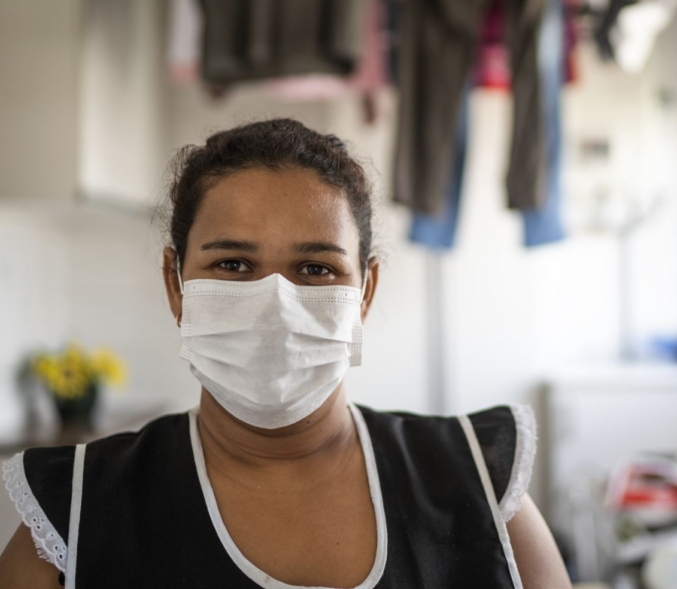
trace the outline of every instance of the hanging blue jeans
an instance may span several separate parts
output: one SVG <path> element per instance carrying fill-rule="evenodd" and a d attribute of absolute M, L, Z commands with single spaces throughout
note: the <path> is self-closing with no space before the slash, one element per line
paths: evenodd
<path fill-rule="evenodd" d="M 541 208 L 523 212 L 524 246 L 533 247 L 560 241 L 566 236 L 562 221 L 561 206 L 562 202 L 562 140 L 561 117 L 561 91 L 564 73 L 564 9 L 563 0 L 548 0 L 539 36 L 539 67 L 542 84 L 542 101 L 546 123 L 547 175 L 547 191 L 546 198 Z"/>
<path fill-rule="evenodd" d="M 561 107 L 560 93 L 564 71 L 564 11 L 563 0 L 548 0 L 539 35 L 539 67 L 542 90 L 546 137 L 547 161 L 547 194 L 540 209 L 522 211 L 524 246 L 533 247 L 563 240 L 565 236 L 561 215 L 561 162 L 562 152 Z M 410 240 L 435 249 L 449 249 L 454 248 L 461 205 L 461 196 L 467 149 L 469 91 L 465 91 L 462 100 L 456 139 L 457 147 L 450 171 L 442 212 L 438 215 L 414 213 L 410 231 Z"/>

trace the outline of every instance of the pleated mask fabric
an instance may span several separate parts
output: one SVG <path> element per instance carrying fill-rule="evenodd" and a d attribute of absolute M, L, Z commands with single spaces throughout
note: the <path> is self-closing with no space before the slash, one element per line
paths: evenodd
<path fill-rule="evenodd" d="M 363 332 L 361 318 L 362 290 L 346 286 L 300 286 L 292 283 L 279 274 L 273 274 L 256 281 L 188 280 L 184 286 L 181 327 L 182 345 L 180 356 L 190 363 L 192 373 L 222 406 L 237 418 L 251 425 L 268 429 L 280 428 L 300 421 L 319 408 L 340 383 L 349 367 L 361 365 Z"/>

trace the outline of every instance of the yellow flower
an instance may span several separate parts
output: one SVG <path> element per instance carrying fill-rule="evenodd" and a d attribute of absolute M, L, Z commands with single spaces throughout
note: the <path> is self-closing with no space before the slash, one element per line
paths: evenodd
<path fill-rule="evenodd" d="M 59 397 L 73 399 L 80 397 L 85 394 L 91 383 L 84 373 L 72 372 L 67 370 L 62 372 L 54 379 L 50 388 Z"/>
<path fill-rule="evenodd" d="M 79 350 L 70 347 L 61 355 L 47 355 L 39 356 L 35 359 L 33 368 L 36 375 L 56 396 L 63 398 L 76 398 L 84 395 L 87 389 L 92 384 L 88 368 Z"/>
<path fill-rule="evenodd" d="M 98 382 L 121 386 L 126 380 L 126 372 L 124 363 L 112 351 L 101 349 L 89 354 L 77 344 L 70 343 L 61 354 L 44 354 L 34 357 L 32 365 L 34 373 L 55 396 L 64 399 L 73 399 L 83 396 L 91 386 L 95 386 Z"/>
<path fill-rule="evenodd" d="M 92 353 L 90 359 L 90 366 L 93 374 L 103 382 L 116 386 L 122 386 L 126 381 L 127 377 L 125 364 L 120 358 L 111 351 L 102 347 Z"/>

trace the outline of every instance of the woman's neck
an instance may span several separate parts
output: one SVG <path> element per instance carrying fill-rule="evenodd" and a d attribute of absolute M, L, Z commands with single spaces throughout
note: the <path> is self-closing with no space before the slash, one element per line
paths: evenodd
<path fill-rule="evenodd" d="M 341 384 L 320 408 L 302 421 L 283 428 L 269 430 L 251 426 L 235 418 L 222 407 L 206 390 L 202 390 L 198 423 L 206 461 L 217 471 L 227 472 L 235 461 L 240 467 L 261 468 L 292 462 L 302 462 L 311 463 L 324 458 L 333 451 L 342 451 L 357 441 L 356 432 L 352 416 Z"/>

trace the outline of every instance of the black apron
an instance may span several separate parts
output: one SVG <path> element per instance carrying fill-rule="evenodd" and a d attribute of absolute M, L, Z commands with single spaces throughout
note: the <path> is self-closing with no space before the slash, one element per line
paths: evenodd
<path fill-rule="evenodd" d="M 210 517 L 191 442 L 190 413 L 162 416 L 135 433 L 123 433 L 92 442 L 76 451 L 74 446 L 29 449 L 23 453 L 23 470 L 27 484 L 47 519 L 69 548 L 66 586 L 81 589 L 185 588 L 198 589 L 254 589 L 261 586 L 290 587 L 271 579 L 269 584 L 258 584 L 230 557 Z M 387 537 L 387 549 L 382 575 L 363 589 L 440 589 L 444 588 L 505 589 L 522 587 L 498 505 L 514 476 L 517 430 L 513 409 L 505 406 L 462 417 L 427 417 L 402 413 L 382 413 L 361 407 L 352 409 L 368 432 L 380 484 Z M 79 468 L 78 452 L 82 458 L 81 477 L 73 475 Z"/>

